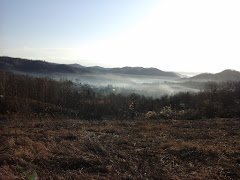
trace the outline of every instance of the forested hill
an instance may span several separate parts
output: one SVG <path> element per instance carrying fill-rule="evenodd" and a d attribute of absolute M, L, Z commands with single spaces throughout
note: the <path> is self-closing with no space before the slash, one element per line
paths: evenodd
<path fill-rule="evenodd" d="M 192 80 L 197 80 L 214 81 L 240 81 L 240 72 L 234 70 L 230 70 L 229 69 L 225 70 L 221 72 L 215 74 L 207 73 L 203 73 L 190 78 Z"/>
<path fill-rule="evenodd" d="M 89 72 L 86 69 L 82 68 L 78 68 L 63 64 L 50 63 L 48 62 L 37 60 L 30 60 L 18 58 L 6 57 L 0 57 L 0 69 L 3 70 L 14 72 L 31 73 L 74 73 L 78 72 L 85 73 Z"/>
<path fill-rule="evenodd" d="M 176 73 L 172 72 L 168 72 L 160 70 L 156 68 L 151 68 L 135 67 L 131 67 L 113 68 L 104 68 L 95 66 L 93 67 L 89 67 L 88 69 L 94 72 L 112 73 L 113 74 L 122 74 L 139 75 L 154 76 L 158 76 L 175 77 L 179 77 Z"/>
<path fill-rule="evenodd" d="M 113 68 L 107 68 L 96 66 L 88 67 L 77 64 L 62 64 L 50 63 L 45 61 L 37 60 L 31 60 L 18 58 L 6 57 L 0 57 L 0 69 L 3 70 L 14 72 L 31 73 L 95 73 L 93 74 L 100 73 L 118 74 L 135 75 L 155 76 L 159 76 L 170 77 L 179 78 L 179 77 L 176 73 L 172 72 L 167 72 L 160 70 L 156 68 L 131 67 Z"/>

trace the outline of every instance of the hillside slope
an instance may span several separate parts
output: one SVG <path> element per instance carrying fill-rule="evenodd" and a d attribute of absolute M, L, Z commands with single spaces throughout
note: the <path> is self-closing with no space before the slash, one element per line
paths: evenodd
<path fill-rule="evenodd" d="M 179 77 L 176 73 L 172 72 L 168 72 L 160 70 L 156 68 L 151 68 L 135 67 L 131 67 L 113 68 L 105 68 L 96 66 L 94 67 L 89 67 L 89 71 L 90 70 L 94 72 L 112 73 L 113 74 L 123 74 L 138 75 L 155 76 L 160 76 L 175 77 Z"/>
<path fill-rule="evenodd" d="M 31 73 L 77 73 L 75 72 L 82 73 L 86 73 L 88 72 L 86 69 L 82 68 L 78 68 L 63 64 L 50 63 L 48 62 L 37 60 L 30 60 L 18 58 L 6 57 L 0 57 L 0 69 L 3 70 L 14 72 Z"/>
<path fill-rule="evenodd" d="M 31 73 L 91 73 L 96 74 L 100 73 L 101 74 L 103 73 L 116 74 L 137 75 L 156 76 L 172 77 L 177 78 L 179 77 L 176 73 L 172 72 L 167 72 L 160 70 L 156 68 L 131 67 L 115 68 L 107 68 L 96 66 L 88 67 L 77 64 L 61 64 L 51 63 L 43 61 L 37 60 L 30 60 L 18 58 L 6 57 L 0 57 L 0 69 L 3 70 L 14 72 Z"/>
<path fill-rule="evenodd" d="M 233 70 L 226 69 L 228 70 L 225 70 L 221 72 L 214 74 L 208 73 L 204 73 L 194 76 L 189 79 L 193 80 L 197 80 L 214 81 L 240 81 L 240 72 Z"/>

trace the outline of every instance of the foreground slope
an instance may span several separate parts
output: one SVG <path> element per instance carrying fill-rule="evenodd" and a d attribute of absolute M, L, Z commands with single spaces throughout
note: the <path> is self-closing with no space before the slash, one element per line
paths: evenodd
<path fill-rule="evenodd" d="M 177 121 L 173 120 L 163 121 L 144 120 L 140 121 L 86 121 L 66 119 L 36 118 L 31 117 L 27 118 L 13 117 L 1 117 L 0 136 L 0 179 L 14 179 L 18 178 L 33 179 L 37 178 L 42 179 L 48 178 L 59 179 L 240 179 L 240 174 L 239 170 L 240 162 L 240 133 L 239 129 L 240 123 L 240 119 L 212 119 L 195 121 L 187 120 Z"/>

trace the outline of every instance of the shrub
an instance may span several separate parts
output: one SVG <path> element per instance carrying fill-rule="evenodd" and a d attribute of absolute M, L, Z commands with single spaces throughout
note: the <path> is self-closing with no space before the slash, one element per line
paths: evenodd
<path fill-rule="evenodd" d="M 145 118 L 150 119 L 157 119 L 158 115 L 155 111 L 149 111 L 145 114 Z"/>
<path fill-rule="evenodd" d="M 175 111 L 170 107 L 172 106 L 166 106 L 164 107 L 163 107 L 159 113 L 159 117 L 165 119 L 175 119 L 176 117 L 176 111 Z"/>

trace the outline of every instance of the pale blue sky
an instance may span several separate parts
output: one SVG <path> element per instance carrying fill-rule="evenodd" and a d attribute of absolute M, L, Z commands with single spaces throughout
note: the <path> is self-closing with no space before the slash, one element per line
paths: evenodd
<path fill-rule="evenodd" d="M 72 46 L 81 44 L 87 41 L 111 36 L 118 33 L 123 29 L 139 20 L 153 8 L 157 1 L 152 0 L 148 1 L 144 0 L 0 0 L 0 24 L 1 28 L 0 32 L 1 38 L 1 47 L 7 48 L 24 46 L 25 47 L 32 47 L 51 48 Z"/>
<path fill-rule="evenodd" d="M 78 63 L 84 65 L 98 65 L 107 67 L 126 66 L 133 66 L 156 67 L 163 70 L 172 71 L 201 72 L 218 72 L 225 69 L 235 69 L 240 71 L 240 1 L 238 0 L 0 0 L 0 55 L 26 58 L 47 60 L 52 62 L 63 63 Z"/>

